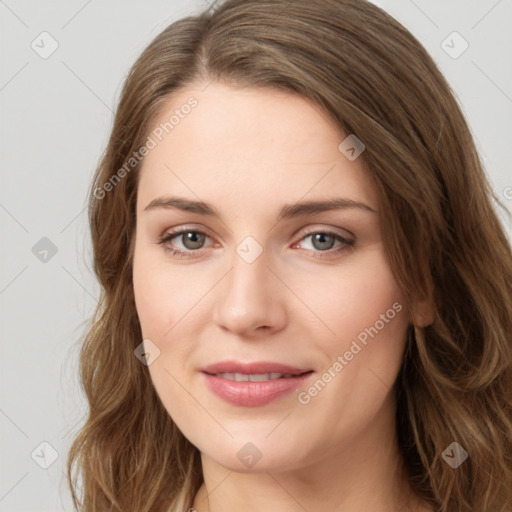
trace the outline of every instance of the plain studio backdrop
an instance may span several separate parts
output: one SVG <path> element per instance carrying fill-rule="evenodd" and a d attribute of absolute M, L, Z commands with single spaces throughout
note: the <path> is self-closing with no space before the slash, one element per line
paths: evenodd
<path fill-rule="evenodd" d="M 149 42 L 170 23 L 207 6 L 202 0 L 152 0 L 148 1 L 94 0 L 24 1 L 0 0 L 0 45 L 1 171 L 0 204 L 1 242 L 0 289 L 1 327 L 0 440 L 1 446 L 0 512 L 35 512 L 72 511 L 71 502 L 65 478 L 66 456 L 73 436 L 83 419 L 87 407 L 79 385 L 76 341 L 83 333 L 83 324 L 95 308 L 99 290 L 92 273 L 85 198 L 94 169 L 107 142 L 122 83 L 130 66 Z M 495 192 L 510 211 L 512 204 L 512 69 L 510 65 L 512 53 L 512 0 L 382 0 L 377 3 L 405 25 L 426 47 L 454 89 L 471 128 Z M 512 230 L 510 220 L 500 213 L 510 239 Z"/>

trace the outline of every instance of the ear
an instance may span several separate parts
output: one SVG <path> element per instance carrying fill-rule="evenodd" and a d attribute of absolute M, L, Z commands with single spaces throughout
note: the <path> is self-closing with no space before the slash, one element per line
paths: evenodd
<path fill-rule="evenodd" d="M 414 301 L 412 309 L 412 321 L 415 326 L 420 328 L 425 327 L 433 323 L 434 319 L 434 309 L 430 300 L 425 298 L 423 299 L 418 299 Z"/>

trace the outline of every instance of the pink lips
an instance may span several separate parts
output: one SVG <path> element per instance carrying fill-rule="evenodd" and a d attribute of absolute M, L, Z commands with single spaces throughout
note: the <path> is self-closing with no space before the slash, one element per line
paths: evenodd
<path fill-rule="evenodd" d="M 232 361 L 226 361 L 210 365 L 201 369 L 209 389 L 220 398 L 232 404 L 249 407 L 262 406 L 298 388 L 311 374 L 312 370 L 308 368 L 298 368 L 278 363 L 266 362 L 244 363 Z M 235 374 L 242 374 L 243 378 L 249 375 L 273 374 L 273 380 L 241 381 L 232 380 Z M 286 375 L 286 377 L 275 378 L 276 374 Z M 225 375 L 218 374 L 230 374 L 228 379 Z"/>

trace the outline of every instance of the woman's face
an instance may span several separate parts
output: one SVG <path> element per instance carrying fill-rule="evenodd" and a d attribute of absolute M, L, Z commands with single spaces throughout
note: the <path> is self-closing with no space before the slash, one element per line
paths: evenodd
<path fill-rule="evenodd" d="M 138 186 L 136 239 L 133 272 L 135 296 L 151 378 L 163 405 L 184 435 L 208 458 L 235 471 L 303 468 L 357 446 L 357 439 L 379 439 L 390 434 L 394 407 L 391 389 L 401 363 L 410 311 L 386 261 L 379 219 L 378 198 L 361 157 L 355 158 L 360 148 L 346 138 L 320 109 L 299 96 L 269 89 L 240 89 L 214 83 L 189 87 L 174 98 L 155 125 L 152 147 L 145 156 Z M 174 124 L 162 125 L 175 115 Z"/>

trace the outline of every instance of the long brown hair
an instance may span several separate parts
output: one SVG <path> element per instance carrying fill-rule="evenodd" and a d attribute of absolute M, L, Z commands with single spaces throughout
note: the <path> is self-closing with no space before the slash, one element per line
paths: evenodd
<path fill-rule="evenodd" d="M 397 399 L 397 436 L 413 490 L 440 512 L 509 512 L 512 508 L 512 258 L 510 246 L 494 210 L 499 201 L 490 188 L 466 122 L 446 80 L 420 43 L 399 23 L 376 6 L 362 0 L 228 0 L 198 15 L 181 19 L 163 30 L 142 54 L 126 78 L 109 142 L 92 182 L 89 199 L 89 217 L 94 255 L 94 269 L 102 289 L 101 301 L 85 337 L 80 356 L 80 375 L 91 412 L 72 445 L 68 457 L 68 481 L 76 508 L 85 512 L 187 510 L 202 481 L 199 453 L 176 427 L 156 394 L 148 372 L 132 352 L 143 341 L 133 296 L 132 269 L 138 164 L 126 166 L 135 151 L 144 145 L 157 115 L 176 91 L 200 80 L 216 80 L 243 87 L 276 87 L 315 101 L 348 134 L 354 133 L 366 146 L 363 157 L 379 195 L 385 249 L 394 275 L 409 299 L 426 298 L 433 304 L 434 322 L 425 329 L 411 326 L 402 366 L 395 388 Z M 458 468 L 449 467 L 442 453 L 455 441 L 469 454 Z M 83 497 L 80 501 L 72 474 L 75 465 L 81 476 Z"/>

